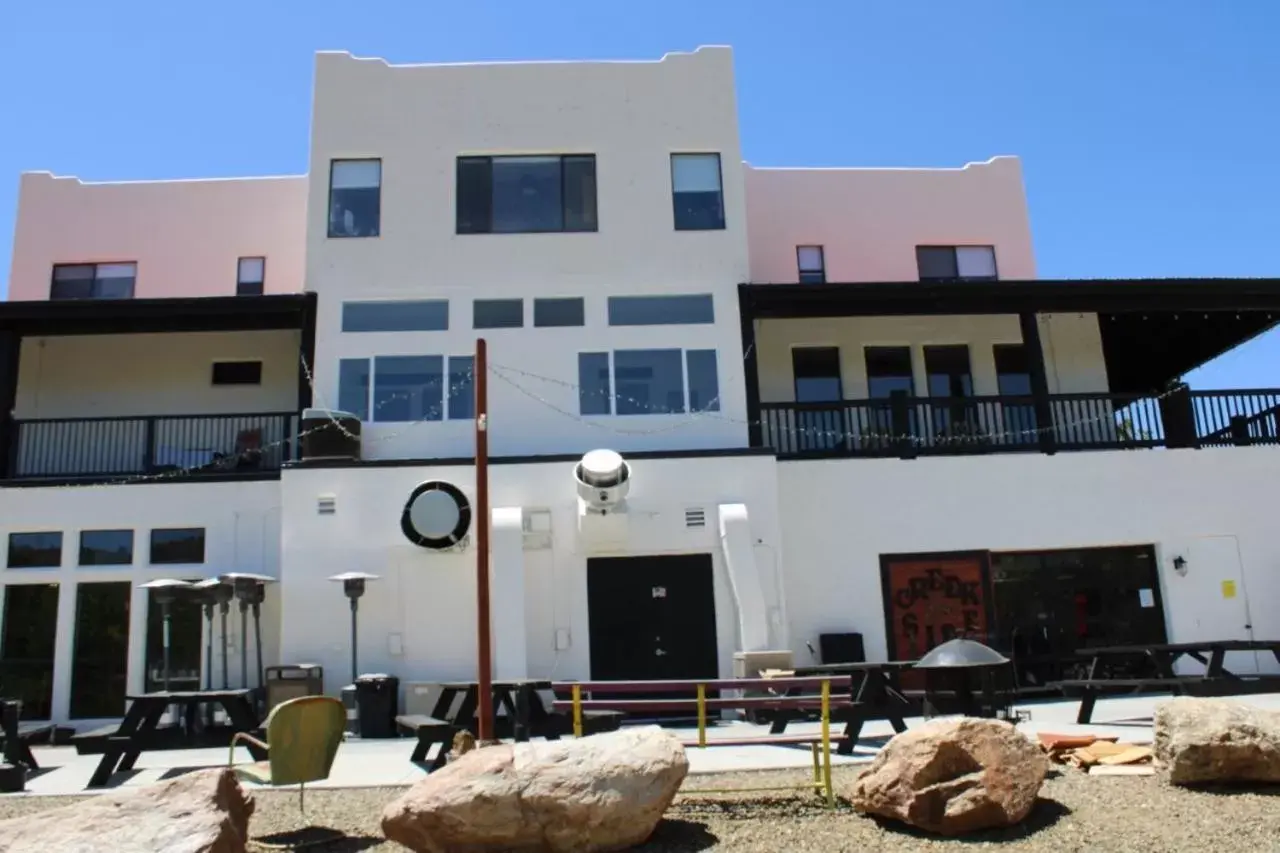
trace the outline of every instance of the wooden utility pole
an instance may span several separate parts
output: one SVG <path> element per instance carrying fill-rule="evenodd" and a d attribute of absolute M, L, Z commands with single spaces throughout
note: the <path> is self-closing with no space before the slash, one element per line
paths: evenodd
<path fill-rule="evenodd" d="M 473 370 L 473 381 L 475 392 L 475 426 L 476 512 L 475 516 L 477 555 L 476 579 L 477 585 L 478 675 L 478 741 L 482 744 L 493 740 L 494 724 L 491 647 L 490 576 L 489 570 L 490 552 L 489 534 L 490 520 L 488 485 L 487 400 L 487 348 L 485 339 L 477 339 Z"/>

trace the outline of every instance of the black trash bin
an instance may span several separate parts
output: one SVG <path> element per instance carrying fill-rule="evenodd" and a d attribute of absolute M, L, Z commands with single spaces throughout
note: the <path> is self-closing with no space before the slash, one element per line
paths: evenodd
<path fill-rule="evenodd" d="M 397 714 L 398 703 L 399 681 L 397 677 L 384 674 L 367 674 L 358 677 L 355 681 L 359 736 L 366 739 L 395 738 L 397 734 L 395 718 Z"/>

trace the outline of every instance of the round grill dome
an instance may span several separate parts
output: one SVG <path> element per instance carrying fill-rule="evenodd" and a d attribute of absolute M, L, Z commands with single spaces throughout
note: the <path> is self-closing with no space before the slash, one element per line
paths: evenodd
<path fill-rule="evenodd" d="M 946 669 L 993 666 L 1009 663 L 1009 659 L 993 649 L 977 641 L 961 638 L 956 638 L 938 645 L 922 657 L 914 666 L 918 669 Z"/>

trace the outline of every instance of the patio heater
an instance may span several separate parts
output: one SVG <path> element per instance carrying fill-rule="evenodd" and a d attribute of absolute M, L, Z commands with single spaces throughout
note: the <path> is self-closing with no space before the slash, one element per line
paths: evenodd
<path fill-rule="evenodd" d="M 179 579 L 166 578 L 154 580 L 141 584 L 140 588 L 154 591 L 155 600 L 160 605 L 163 623 L 162 656 L 162 677 L 163 691 L 167 693 L 170 689 L 171 671 L 171 629 L 172 619 L 171 606 L 183 590 L 192 588 L 192 583 Z"/>
<path fill-rule="evenodd" d="M 275 578 L 259 574 L 234 572 L 219 576 L 222 580 L 231 584 L 235 597 L 238 601 L 241 618 L 241 670 L 243 687 L 249 688 L 247 669 L 247 641 L 248 611 L 252 608 L 255 633 L 256 652 L 258 668 L 258 687 L 263 687 L 262 655 L 260 621 L 260 609 L 265 596 L 265 584 L 275 582 Z"/>
<path fill-rule="evenodd" d="M 215 577 L 197 582 L 191 586 L 197 592 L 203 611 L 206 627 L 206 645 L 204 690 L 212 690 L 213 670 L 213 620 L 215 607 L 219 602 L 220 590 L 226 589 L 227 602 L 232 594 L 229 587 L 225 587 L 219 579 Z M 224 627 L 223 648 L 224 670 L 224 683 L 226 679 L 225 672 L 225 624 Z M 230 608 L 227 605 L 224 609 L 224 622 L 226 610 Z"/>
<path fill-rule="evenodd" d="M 345 595 L 350 600 L 351 622 L 351 661 L 352 683 L 354 684 L 358 676 L 357 657 L 357 624 L 358 602 L 365 592 L 367 581 L 379 579 L 379 576 L 362 572 L 348 572 L 329 577 L 330 581 L 342 583 Z"/>

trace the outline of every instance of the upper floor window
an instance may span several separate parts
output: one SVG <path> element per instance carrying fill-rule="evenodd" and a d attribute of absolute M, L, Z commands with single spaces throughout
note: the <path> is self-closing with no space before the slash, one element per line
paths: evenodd
<path fill-rule="evenodd" d="M 56 567 L 61 566 L 62 546 L 62 532 L 17 532 L 8 534 L 7 568 L 33 568 Z"/>
<path fill-rule="evenodd" d="M 149 563 L 154 564 L 200 564 L 205 562 L 205 528 L 170 528 L 168 529 L 154 529 L 150 531 Z"/>
<path fill-rule="evenodd" d="M 263 365 L 261 361 L 225 361 L 212 363 L 212 385 L 260 385 L 262 381 L 262 371 Z"/>
<path fill-rule="evenodd" d="M 716 350 L 686 350 L 685 349 L 619 350 L 611 352 L 579 353 L 579 401 L 581 415 L 641 415 L 720 411 Z"/>
<path fill-rule="evenodd" d="M 456 185 L 457 234 L 488 233 L 593 232 L 597 230 L 597 201 L 595 155 L 549 155 L 540 156 L 461 157 L 457 158 Z"/>
<path fill-rule="evenodd" d="M 523 308 L 523 299 L 477 299 L 473 301 L 473 327 L 477 329 L 494 328 L 520 328 L 524 325 Z"/>
<path fill-rule="evenodd" d="M 85 530 L 80 533 L 80 544 L 79 565 L 84 566 L 111 565 L 129 565 L 133 562 L 134 530 L 120 529 L 118 530 Z"/>
<path fill-rule="evenodd" d="M 339 363 L 339 409 L 357 416 L 364 422 L 390 422 L 394 423 L 467 419 L 474 417 L 474 356 L 415 355 L 341 359 Z"/>
<path fill-rule="evenodd" d="M 916 254 L 920 281 L 977 280 L 997 280 L 997 272 L 994 247 L 989 245 L 969 246 L 916 246 Z"/>
<path fill-rule="evenodd" d="M 343 332 L 447 331 L 448 327 L 448 300 L 395 300 L 348 302 L 343 303 L 341 326 Z"/>
<path fill-rule="evenodd" d="M 705 324 L 714 323 L 714 302 L 711 294 L 692 295 L 616 296 L 608 298 L 608 320 L 610 326 L 634 326 L 680 324 Z"/>
<path fill-rule="evenodd" d="M 675 230 L 720 230 L 725 228 L 720 155 L 716 153 L 684 153 L 671 155 L 672 183 Z"/>
<path fill-rule="evenodd" d="M 797 246 L 797 258 L 800 283 L 826 283 L 824 248 L 821 245 L 809 245 L 807 246 Z"/>
<path fill-rule="evenodd" d="M 80 299 L 127 299 L 133 297 L 138 265 L 134 262 L 120 263 L 88 264 L 56 264 L 53 268 L 50 296 L 51 300 Z"/>
<path fill-rule="evenodd" d="M 584 299 L 580 297 L 555 297 L 553 298 L 535 298 L 533 309 L 534 327 L 580 327 L 585 325 Z"/>
<path fill-rule="evenodd" d="M 238 261 L 236 295 L 241 296 L 260 295 L 264 294 L 265 266 L 265 257 L 241 257 Z"/>
<path fill-rule="evenodd" d="M 328 237 L 335 238 L 380 236 L 381 159 L 340 160 L 331 161 L 329 201 Z"/>

